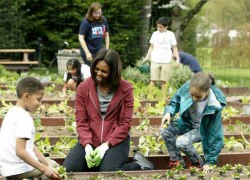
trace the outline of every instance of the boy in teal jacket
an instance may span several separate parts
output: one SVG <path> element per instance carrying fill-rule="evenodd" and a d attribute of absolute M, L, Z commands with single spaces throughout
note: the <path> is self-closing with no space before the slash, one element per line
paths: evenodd
<path fill-rule="evenodd" d="M 167 128 L 163 130 L 162 135 L 170 155 L 170 167 L 177 165 L 179 163 L 185 166 L 185 164 L 179 151 L 181 151 L 188 156 L 193 166 L 202 167 L 204 172 L 209 172 L 210 166 L 208 165 L 213 165 L 217 163 L 217 159 L 223 145 L 223 135 L 222 118 L 221 116 L 222 110 L 226 105 L 226 99 L 223 93 L 215 86 L 215 82 L 212 76 L 203 72 L 199 72 L 192 77 L 190 81 L 186 82 L 183 86 L 179 88 L 175 95 L 172 98 L 168 106 L 165 107 L 164 114 L 161 125 L 162 126 L 166 123 L 170 125 Z M 202 144 L 205 162 L 204 162 L 192 144 L 200 141 Z M 176 121 L 171 121 L 171 118 L 175 116 L 176 112 L 180 114 Z"/>

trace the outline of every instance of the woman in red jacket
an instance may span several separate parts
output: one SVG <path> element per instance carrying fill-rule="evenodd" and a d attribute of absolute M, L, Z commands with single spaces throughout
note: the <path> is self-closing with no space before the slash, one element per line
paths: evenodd
<path fill-rule="evenodd" d="M 129 154 L 130 140 L 129 132 L 131 127 L 134 99 L 132 86 L 126 81 L 121 79 L 121 75 L 122 67 L 119 55 L 116 51 L 109 49 L 101 49 L 95 56 L 91 65 L 91 77 L 86 80 L 79 85 L 76 92 L 76 117 L 77 129 L 79 141 L 65 159 L 64 164 L 68 171 L 78 172 L 93 171 L 114 171 L 121 170 L 125 171 L 147 169 L 153 169 L 153 164 L 139 153 L 134 153 L 134 161 L 131 163 L 127 163 Z"/>

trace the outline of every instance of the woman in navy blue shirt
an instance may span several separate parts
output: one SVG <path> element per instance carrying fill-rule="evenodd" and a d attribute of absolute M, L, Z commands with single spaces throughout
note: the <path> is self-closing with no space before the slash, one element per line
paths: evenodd
<path fill-rule="evenodd" d="M 91 4 L 86 15 L 83 19 L 80 26 L 78 38 L 81 44 L 80 49 L 82 58 L 85 64 L 90 65 L 91 62 L 93 57 L 99 50 L 103 48 L 104 41 L 105 39 L 105 46 L 108 50 L 109 48 L 109 29 L 107 19 L 103 16 L 102 11 L 102 7 L 100 3 L 95 2 Z"/>

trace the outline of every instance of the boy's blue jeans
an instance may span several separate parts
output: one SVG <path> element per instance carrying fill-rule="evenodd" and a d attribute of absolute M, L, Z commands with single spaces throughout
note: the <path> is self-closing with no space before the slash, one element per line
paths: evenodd
<path fill-rule="evenodd" d="M 184 153 L 190 160 L 192 164 L 200 163 L 199 164 L 199 165 L 203 165 L 203 161 L 201 157 L 198 153 L 197 151 L 192 144 L 201 141 L 199 130 L 200 129 L 193 129 L 187 132 L 184 131 L 179 128 L 177 123 L 174 121 L 172 121 L 169 126 L 165 129 L 163 131 L 161 134 L 164 140 L 170 156 L 170 160 L 173 161 L 179 161 L 184 162 L 182 157 L 180 153 L 180 151 Z"/>

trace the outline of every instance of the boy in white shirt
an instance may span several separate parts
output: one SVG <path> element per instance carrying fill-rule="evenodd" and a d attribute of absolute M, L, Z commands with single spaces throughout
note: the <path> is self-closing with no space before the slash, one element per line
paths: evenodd
<path fill-rule="evenodd" d="M 9 179 L 19 179 L 39 177 L 42 179 L 55 178 L 59 178 L 58 172 L 52 168 L 57 166 L 56 162 L 45 158 L 41 152 L 37 148 L 34 144 L 35 128 L 33 120 L 29 113 L 34 113 L 39 107 L 44 94 L 44 87 L 42 83 L 38 80 L 32 77 L 28 77 L 19 81 L 16 88 L 17 97 L 17 101 L 16 105 L 10 108 L 3 121 L 0 136 L 0 173 L 5 177 Z"/>
<path fill-rule="evenodd" d="M 145 62 L 146 60 L 151 59 L 150 77 L 151 83 L 150 81 L 150 85 L 155 85 L 157 81 L 161 81 L 161 88 L 164 89 L 166 83 L 169 79 L 170 70 L 171 66 L 170 61 L 171 63 L 173 53 L 175 55 L 176 59 L 176 65 L 178 66 L 180 62 L 178 52 L 176 39 L 174 33 L 171 31 L 167 30 L 169 23 L 169 19 L 166 17 L 161 17 L 156 21 L 157 27 L 157 31 L 153 32 L 153 33 L 150 40 L 150 46 L 148 50 L 147 54 L 143 61 Z M 174 49 L 172 54 L 172 50 L 170 49 Z"/>

